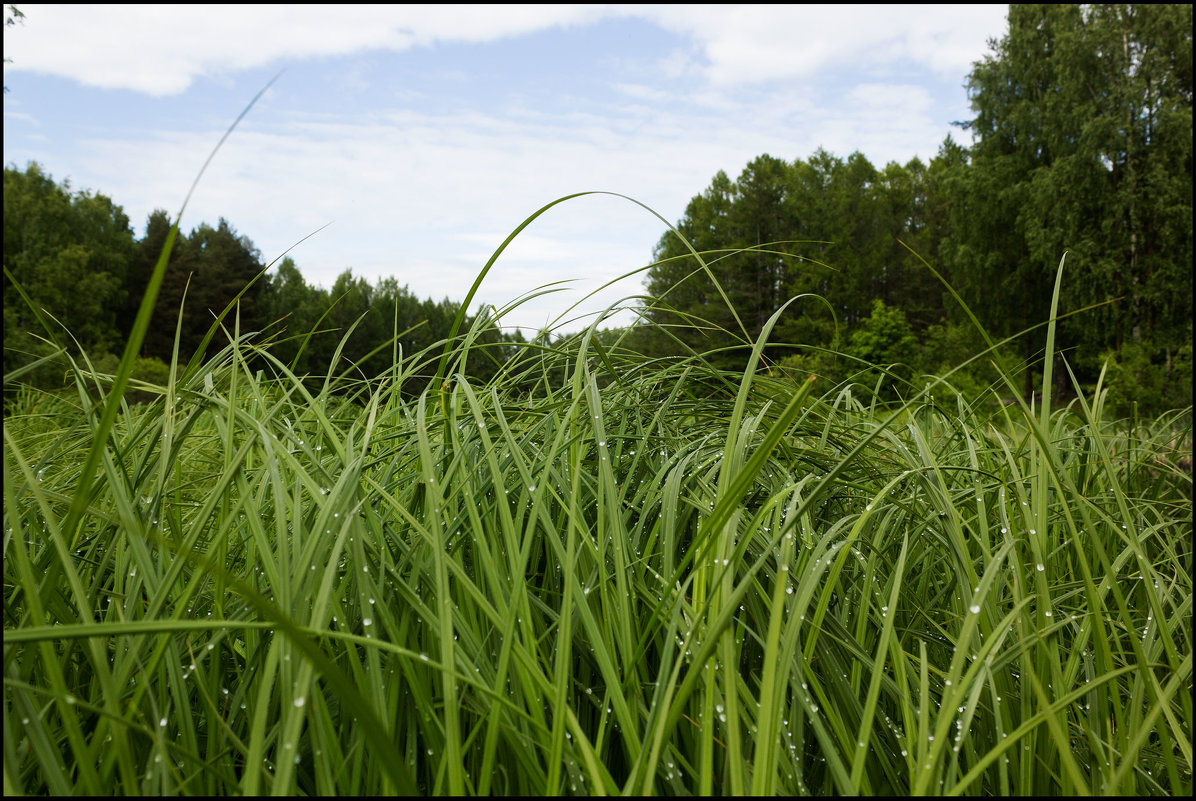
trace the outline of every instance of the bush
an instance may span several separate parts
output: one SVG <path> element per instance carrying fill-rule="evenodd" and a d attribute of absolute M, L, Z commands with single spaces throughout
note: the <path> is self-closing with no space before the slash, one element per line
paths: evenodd
<path fill-rule="evenodd" d="M 1189 407 L 1192 403 L 1192 347 L 1190 337 L 1188 342 L 1176 350 L 1157 349 L 1153 353 L 1141 344 L 1126 345 L 1119 351 L 1106 351 L 1102 357 L 1107 363 L 1106 384 L 1109 389 L 1107 407 L 1115 416 L 1130 416 L 1136 410 L 1138 415 L 1155 416 L 1165 411 Z"/>
<path fill-rule="evenodd" d="M 159 359 L 151 357 L 139 357 L 135 360 L 131 376 L 130 385 L 126 388 L 125 395 L 126 400 L 131 403 L 150 403 L 161 395 L 157 393 L 139 390 L 133 388 L 133 382 L 142 382 L 156 386 L 165 387 L 169 380 L 170 367 Z M 93 362 L 96 373 L 104 375 L 114 376 L 121 360 L 113 354 L 105 353 Z M 103 382 L 106 390 L 110 386 L 111 379 Z"/>

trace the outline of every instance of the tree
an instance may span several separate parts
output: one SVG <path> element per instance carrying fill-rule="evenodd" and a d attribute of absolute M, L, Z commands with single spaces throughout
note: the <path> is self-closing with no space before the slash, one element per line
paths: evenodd
<path fill-rule="evenodd" d="M 202 222 L 188 236 L 180 232 L 175 241 L 142 349 L 142 354 L 169 362 L 172 357 L 176 327 L 182 314 L 179 342 L 180 360 L 189 359 L 198 348 L 217 315 L 264 269 L 258 251 L 247 237 L 241 236 L 221 217 L 216 228 Z M 138 245 L 133 268 L 133 290 L 131 302 L 126 309 L 126 323 L 130 324 L 171 227 L 169 215 L 159 208 L 149 215 L 145 236 Z M 266 282 L 260 279 L 241 297 L 239 310 L 241 333 L 261 332 L 267 324 Z M 220 328 L 209 345 L 209 354 L 228 344 L 228 339 Z M 223 320 L 222 327 L 232 331 L 238 311 L 233 311 Z"/>
<path fill-rule="evenodd" d="M 5 27 L 13 27 L 18 21 L 24 25 L 25 14 L 19 10 L 17 6 L 13 5 L 7 5 L 5 15 Z M 3 63 L 12 63 L 13 59 L 4 56 Z M 7 94 L 9 90 L 6 84 L 3 87 L 3 93 Z"/>
<path fill-rule="evenodd" d="M 104 195 L 71 191 L 67 181 L 60 186 L 34 162 L 23 172 L 7 167 L 4 172 L 4 265 L 39 310 L 45 310 L 62 324 L 71 336 L 55 328 L 54 335 L 76 356 L 80 347 L 93 356 L 119 349 L 123 340 L 117 320 L 125 303 L 125 285 L 134 252 L 134 236 L 124 211 Z M 6 274 L 4 283 L 6 370 L 19 366 L 44 350 L 32 336 L 47 336 L 32 310 L 16 292 Z"/>
<path fill-rule="evenodd" d="M 955 272 L 977 300 L 984 298 L 983 318 L 997 334 L 1009 334 L 1046 319 L 1057 262 L 1065 250 L 1070 251 L 1060 310 L 1073 310 L 1114 297 L 1121 302 L 1060 324 L 1060 346 L 1079 349 L 1072 357 L 1090 376 L 1098 367 L 1098 355 L 1108 347 L 1117 352 L 1128 342 L 1144 346 L 1158 363 L 1182 346 L 1192 311 L 1192 9 L 1191 5 L 1025 5 L 1010 6 L 1008 35 L 990 43 L 994 52 L 975 65 L 967 83 L 975 117 L 968 125 L 975 135 L 970 164 L 959 183 L 978 213 L 966 213 L 952 233 Z M 1035 341 L 1027 338 L 1022 351 L 1028 358 L 1035 349 Z"/>
<path fill-rule="evenodd" d="M 711 279 L 688 254 L 688 248 L 671 232 L 660 239 L 655 253 L 658 262 L 647 275 L 648 292 L 684 313 L 679 316 L 657 309 L 648 313 L 657 322 L 685 323 L 686 315 L 713 322 L 715 331 L 677 330 L 688 345 L 705 350 L 742 342 L 744 329 L 751 340 L 758 336 L 766 321 L 792 296 L 814 294 L 826 299 L 835 312 L 833 319 L 824 306 L 810 300 L 795 308 L 781 323 L 771 341 L 827 346 L 836 341 L 835 322 L 852 326 L 867 318 L 876 299 L 908 308 L 922 327 L 941 317 L 941 292 L 933 278 L 901 243 L 925 247 L 928 171 L 917 158 L 903 166 L 892 162 L 880 172 L 858 151 L 845 161 L 821 149 L 808 159 L 790 164 L 766 154 L 750 162 L 735 183 L 720 171 L 704 193 L 692 199 L 677 227 L 696 249 L 708 252 L 708 266 L 739 316 L 733 315 Z M 729 367 L 743 366 L 747 349 L 723 354 L 716 362 Z M 768 355 L 777 357 L 779 348 L 769 346 Z"/>

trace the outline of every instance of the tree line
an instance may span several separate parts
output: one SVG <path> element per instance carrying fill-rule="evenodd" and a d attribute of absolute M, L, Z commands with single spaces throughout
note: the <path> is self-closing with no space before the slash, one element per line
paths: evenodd
<path fill-rule="evenodd" d="M 932 159 L 876 167 L 858 151 L 844 159 L 823 151 L 792 162 L 762 154 L 733 180 L 720 170 L 705 191 L 692 199 L 676 228 L 697 250 L 707 252 L 708 272 L 671 231 L 661 236 L 647 293 L 664 301 L 647 312 L 659 324 L 701 319 L 709 326 L 669 329 L 688 346 L 704 350 L 727 346 L 721 358 L 731 369 L 747 357 L 735 343 L 756 338 L 765 322 L 788 298 L 810 294 L 785 315 L 773 340 L 804 345 L 798 352 L 777 348 L 772 355 L 799 372 L 848 376 L 861 360 L 903 363 L 908 377 L 950 369 L 985 348 L 965 312 L 925 263 L 931 264 L 963 299 L 994 339 L 1009 337 L 1047 320 L 1057 266 L 1067 251 L 1060 305 L 1059 335 L 1059 351 L 1083 383 L 1092 385 L 1107 360 L 1116 398 L 1153 410 L 1191 405 L 1192 321 L 1192 5 L 1010 5 L 1008 31 L 966 78 L 974 118 L 960 124 L 975 140 L 968 148 L 948 137 Z M 1041 328 L 1005 349 L 1009 365 L 1019 366 L 1027 396 L 1036 384 L 1045 334 Z M 639 348 L 665 353 L 678 347 L 671 336 L 640 336 Z M 979 363 L 956 378 L 965 385 L 983 383 L 993 376 Z M 1067 371 L 1060 366 L 1054 373 L 1067 390 Z"/>
<path fill-rule="evenodd" d="M 137 377 L 164 382 L 177 343 L 179 363 L 185 365 L 200 347 L 214 321 L 232 302 L 237 304 L 208 342 L 206 353 L 213 354 L 228 344 L 227 331 L 257 332 L 255 339 L 297 374 L 324 378 L 337 355 L 338 370 L 357 363 L 354 375 L 371 378 L 387 371 L 397 350 L 407 357 L 447 338 L 461 305 L 453 300 L 419 299 L 392 277 L 373 284 L 345 269 L 329 289 L 307 284 L 292 258 L 285 257 L 269 274 L 254 243 L 222 218 L 215 227 L 205 223 L 177 235 L 136 370 Z M 160 208 L 149 215 L 144 237 L 137 240 L 121 207 L 101 193 L 72 192 L 68 180 L 59 185 L 34 162 L 21 171 L 8 166 L 4 173 L 4 359 L 6 375 L 22 370 L 22 382 L 47 388 L 62 387 L 67 369 L 62 358 L 37 362 L 62 347 L 74 358 L 85 352 L 101 371 L 114 366 L 130 331 L 151 274 L 173 223 Z M 484 326 L 477 341 L 487 346 L 465 366 L 472 378 L 488 379 L 505 359 L 504 348 L 522 343 L 521 335 L 501 333 L 493 324 Z M 44 310 L 56 335 L 47 334 L 34 310 Z M 417 393 L 424 384 L 416 377 L 404 389 Z M 14 287 L 10 275 L 29 299 L 28 303 Z M 464 331 L 476 321 L 467 315 Z M 396 346 L 379 347 L 397 337 Z"/>
<path fill-rule="evenodd" d="M 676 228 L 688 243 L 667 231 L 655 247 L 644 316 L 656 324 L 601 336 L 651 356 L 679 355 L 695 348 L 728 370 L 743 367 L 751 341 L 781 304 L 799 295 L 776 328 L 766 357 L 781 370 L 882 386 L 889 395 L 917 390 L 923 375 L 948 371 L 986 349 L 954 291 L 996 341 L 1046 321 L 1059 258 L 1068 252 L 1061 295 L 1057 350 L 1083 385 L 1092 386 L 1105 365 L 1117 411 L 1151 412 L 1191 405 L 1192 313 L 1192 5 L 1010 5 L 1008 31 L 973 68 L 965 83 L 975 117 L 958 125 L 971 133 L 970 147 L 947 138 L 933 157 L 877 167 L 858 151 L 844 158 L 820 149 L 806 159 L 755 158 L 734 181 L 722 171 L 688 205 Z M 291 258 L 245 289 L 265 268 L 252 242 L 222 218 L 215 227 L 203 223 L 176 241 L 142 354 L 144 372 L 161 374 L 173 354 L 177 326 L 180 358 L 194 354 L 215 317 L 240 293 L 240 329 L 273 337 L 272 352 L 300 374 L 324 375 L 346 331 L 358 325 L 340 355 L 342 365 L 360 361 L 361 375 L 380 375 L 392 362 L 392 349 L 372 350 L 398 333 L 404 355 L 446 338 L 460 305 L 451 300 L 419 300 L 391 277 L 372 284 L 346 269 L 329 290 L 308 285 Z M 32 163 L 23 172 L 8 166 L 4 175 L 5 372 L 24 369 L 51 351 L 29 305 L 10 287 L 10 272 L 37 307 L 47 309 L 69 333 L 62 345 L 110 361 L 120 352 L 172 220 L 161 210 L 150 215 L 144 237 L 136 241 L 122 208 L 100 193 L 73 192 Z M 1039 327 L 1001 349 L 1005 367 L 1020 375 L 1027 396 L 1037 385 L 1045 332 Z M 483 338 L 491 356 L 467 365 L 473 376 L 487 378 L 522 341 L 489 325 Z M 995 377 L 987 355 L 953 376 L 955 386 L 970 392 L 990 384 Z M 61 386 L 62 366 L 51 361 L 21 373 L 25 381 Z M 1069 389 L 1068 371 L 1059 363 L 1054 371 L 1061 393 Z M 864 364 L 894 365 L 886 378 Z M 689 245 L 704 254 L 705 268 L 690 255 Z M 219 331 L 208 348 L 226 344 Z"/>

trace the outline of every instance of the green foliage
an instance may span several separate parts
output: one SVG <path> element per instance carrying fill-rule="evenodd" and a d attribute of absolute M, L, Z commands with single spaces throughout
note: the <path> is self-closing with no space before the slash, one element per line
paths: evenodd
<path fill-rule="evenodd" d="M 873 299 L 904 308 L 921 323 L 937 320 L 941 312 L 941 293 L 915 256 L 899 242 L 920 246 L 927 223 L 925 218 L 927 170 L 917 158 L 904 166 L 893 163 L 878 171 L 862 154 L 854 153 L 845 161 L 820 150 L 808 160 L 789 163 L 764 155 L 749 164 L 735 183 L 720 171 L 704 194 L 693 198 L 676 228 L 706 259 L 709 270 L 702 269 L 682 241 L 670 232 L 662 237 L 655 251 L 657 263 L 648 273 L 647 291 L 664 303 L 647 307 L 653 322 L 681 322 L 692 316 L 710 324 L 699 331 L 687 326 L 681 330 L 689 347 L 739 346 L 716 360 L 730 368 L 743 365 L 748 351 L 744 344 L 757 337 L 765 321 L 790 297 L 811 292 L 825 298 L 836 311 L 837 322 L 852 325 L 870 314 Z M 832 345 L 837 327 L 823 305 L 805 302 L 779 325 L 780 341 L 825 346 Z"/>
<path fill-rule="evenodd" d="M 142 347 L 143 354 L 168 363 L 172 357 L 180 310 L 182 319 L 179 343 L 181 358 L 185 360 L 195 353 L 216 316 L 264 269 L 259 252 L 247 237 L 240 236 L 226 220 L 220 219 L 216 228 L 201 222 L 188 236 L 180 232 L 174 245 L 148 332 Z M 148 217 L 146 235 L 138 244 L 132 270 L 132 286 L 125 318 L 126 327 L 132 325 L 133 316 L 171 226 L 170 215 L 158 208 Z M 242 331 L 262 331 L 268 323 L 266 312 L 270 302 L 265 298 L 266 286 L 259 280 L 240 299 L 237 311 Z M 217 332 L 209 347 L 217 349 L 225 346 L 229 340 L 222 329 Z M 229 328 L 236 323 L 231 314 L 224 324 Z"/>
<path fill-rule="evenodd" d="M 871 315 L 860 323 L 850 336 L 850 353 L 876 365 L 911 364 L 917 352 L 918 343 L 902 309 L 889 307 L 879 299 L 873 302 Z"/>
<path fill-rule="evenodd" d="M 858 152 L 843 160 L 823 151 L 790 163 L 765 155 L 750 162 L 735 182 L 720 170 L 707 190 L 692 199 L 676 229 L 704 256 L 708 269 L 691 256 L 687 245 L 671 232 L 661 237 L 646 288 L 660 302 L 645 309 L 652 321 L 683 326 L 654 342 L 652 353 L 675 356 L 689 349 L 727 348 L 714 357 L 719 366 L 740 369 L 763 321 L 791 297 L 811 293 L 826 299 L 835 315 L 816 303 L 798 304 L 781 324 L 769 357 L 785 359 L 784 343 L 807 347 L 787 364 L 800 372 L 831 373 L 839 359 L 821 353 L 847 343 L 878 300 L 905 313 L 913 335 L 924 344 L 921 368 L 933 372 L 944 364 L 929 344 L 968 322 L 915 252 L 935 265 L 997 339 L 1016 337 L 1002 352 L 1028 398 L 1043 367 L 1036 337 L 1028 332 L 1047 318 L 1055 265 L 1067 251 L 1072 277 L 1063 287 L 1057 343 L 1085 387 L 1095 387 L 1103 354 L 1131 345 L 1145 349 L 1156 372 L 1167 374 L 1166 361 L 1191 343 L 1192 291 L 1192 29 L 1190 4 L 1119 5 L 1023 4 L 1010 6 L 1009 31 L 967 77 L 975 118 L 962 124 L 976 139 L 969 149 L 948 138 L 927 166 L 917 159 L 879 169 Z M 1141 402 L 1154 409 L 1191 405 L 1191 389 L 1172 382 L 1159 397 L 1148 380 Z M 960 375 L 960 389 L 978 390 L 993 378 L 986 360 Z M 1069 391 L 1061 362 L 1054 366 L 1059 391 Z M 1141 361 L 1134 352 L 1119 360 Z"/>
<path fill-rule="evenodd" d="M 1080 348 L 1089 371 L 1100 370 L 1096 354 L 1128 343 L 1177 348 L 1192 314 L 1192 6 L 1188 4 L 1089 5 L 1011 5 L 1008 32 L 969 76 L 969 91 L 976 117 L 968 124 L 976 138 L 967 166 L 957 163 L 948 182 L 953 200 L 950 229 L 942 249 L 955 281 L 997 336 L 1014 334 L 1042 319 L 1054 264 L 1066 249 L 1074 277 L 1065 287 L 1061 308 L 1070 312 L 1117 297 L 1120 301 L 1064 321 L 1060 327 L 1061 346 Z M 1026 339 L 1023 354 L 1030 357 L 1032 340 Z"/>
<path fill-rule="evenodd" d="M 1190 400 L 1193 377 L 1192 366 L 1192 343 L 1190 333 L 1188 342 L 1176 349 L 1151 352 L 1143 345 L 1125 345 L 1120 352 L 1110 351 L 1103 355 L 1108 364 L 1106 382 L 1109 389 L 1108 405 L 1112 413 L 1123 416 L 1140 414 L 1153 417 L 1166 410 L 1182 408 L 1185 400 Z"/>
<path fill-rule="evenodd" d="M 993 369 L 991 358 L 973 359 L 976 355 L 984 350 L 983 340 L 971 326 L 948 322 L 943 324 L 929 326 L 922 332 L 920 350 L 916 362 L 920 373 L 930 375 L 944 375 L 951 372 L 950 387 L 965 398 L 974 399 L 983 397 L 987 390 L 998 385 L 997 372 Z M 1015 383 L 1020 383 L 1014 375 Z"/>
<path fill-rule="evenodd" d="M 160 360 L 152 357 L 139 357 L 134 360 L 130 377 L 132 381 L 124 396 L 131 403 L 151 403 L 162 396 L 162 392 L 135 388 L 139 384 L 145 384 L 158 389 L 165 388 L 169 383 L 170 369 L 168 365 Z M 104 354 L 93 362 L 96 374 L 114 375 L 117 371 L 120 359 L 112 354 Z M 102 399 L 97 396 L 97 402 Z"/>
<path fill-rule="evenodd" d="M 966 403 L 934 404 L 926 393 L 879 415 L 836 387 L 819 390 L 762 374 L 726 375 L 701 354 L 668 367 L 621 347 L 619 334 L 586 332 L 518 351 L 507 371 L 482 384 L 458 375 L 448 390 L 407 401 L 392 389 L 442 351 L 433 345 L 380 381 L 334 380 L 314 394 L 278 361 L 260 375 L 246 369 L 255 347 L 240 337 L 161 401 L 122 413 L 77 527 L 62 524 L 99 416 L 90 382 L 108 383 L 106 358 L 73 395 L 23 396 L 5 425 L 5 787 L 10 793 L 103 794 L 695 794 L 1190 794 L 1191 415 L 1127 424 L 1105 417 L 1099 397 L 1041 417 L 1026 406 L 990 414 Z M 901 315 L 879 304 L 851 346 L 885 357 L 909 351 Z M 484 317 L 451 346 L 453 363 L 467 362 L 481 327 Z"/>
<path fill-rule="evenodd" d="M 71 193 L 68 182 L 59 187 L 36 163 L 30 163 L 24 172 L 5 167 L 4 178 L 4 238 L 5 368 L 7 373 L 31 362 L 41 346 L 31 345 L 30 334 L 57 339 L 68 353 L 78 355 L 81 347 L 94 352 L 115 349 L 123 339 L 118 319 L 126 301 L 126 282 L 135 244 L 126 214 L 105 195 L 83 192 Z M 9 276 L 16 280 L 38 308 L 59 321 L 48 332 L 37 321 L 33 310 L 13 287 Z"/>

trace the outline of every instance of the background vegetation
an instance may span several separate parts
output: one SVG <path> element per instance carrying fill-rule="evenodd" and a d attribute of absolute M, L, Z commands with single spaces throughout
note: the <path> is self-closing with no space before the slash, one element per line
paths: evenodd
<path fill-rule="evenodd" d="M 684 324 L 678 339 L 644 325 L 627 342 L 649 356 L 680 355 L 686 345 L 715 350 L 758 335 L 765 321 L 790 297 L 812 293 L 826 301 L 803 300 L 788 312 L 766 357 L 800 373 L 844 378 L 858 362 L 900 363 L 906 380 L 955 366 L 976 352 L 981 342 L 927 262 L 969 302 L 988 331 L 1001 340 L 1043 323 L 1056 261 L 1067 250 L 1070 279 L 1063 288 L 1058 350 L 1089 389 L 1107 361 L 1113 411 L 1153 414 L 1192 403 L 1192 21 L 1190 4 L 1010 6 L 1008 33 L 966 79 L 975 117 L 959 125 L 973 135 L 971 148 L 947 139 L 932 159 L 877 167 L 858 151 L 845 159 L 823 151 L 792 162 L 762 154 L 733 180 L 721 172 L 688 206 L 677 228 L 698 251 L 727 250 L 703 271 L 673 234 L 662 235 L 647 280 L 648 293 L 664 301 L 645 311 L 656 324 Z M 75 192 L 32 165 L 5 168 L 4 264 L 37 304 L 51 312 L 78 341 L 61 343 L 70 352 L 115 353 L 127 334 L 171 221 L 163 210 L 150 215 L 144 237 L 136 242 L 121 207 L 100 193 Z M 241 296 L 242 331 L 274 331 L 280 357 L 293 358 L 304 336 L 316 330 L 296 370 L 323 375 L 343 331 L 364 314 L 341 356 L 357 362 L 398 326 L 406 354 L 446 336 L 459 300 L 419 300 L 391 277 L 372 284 L 346 270 L 328 290 L 307 285 L 294 261 L 285 259 Z M 187 289 L 179 346 L 185 360 L 192 356 L 212 318 L 265 267 L 250 240 L 221 219 L 215 227 L 202 223 L 177 242 L 142 357 L 169 362 L 176 319 Z M 5 370 L 24 367 L 55 350 L 27 332 L 41 331 L 5 276 Z M 1008 345 L 1008 362 L 1027 398 L 1042 372 L 1040 337 L 1026 336 Z M 986 359 L 957 376 L 956 386 L 973 393 L 995 379 Z M 24 376 L 42 387 L 61 386 L 66 367 L 57 359 Z M 722 368 L 743 369 L 747 351 L 739 347 L 713 357 Z M 389 355 L 378 352 L 363 365 L 369 375 L 381 372 Z M 496 367 L 489 358 L 466 371 L 482 379 Z M 516 342 L 496 329 L 483 335 L 491 342 Z M 1070 392 L 1059 368 L 1056 393 Z M 499 362 L 514 350 L 492 351 Z M 228 342 L 218 331 L 212 347 Z"/>

